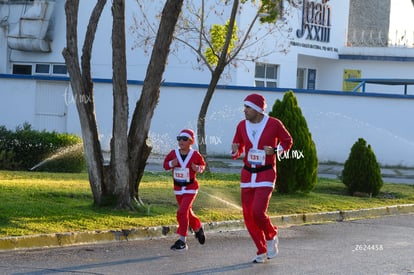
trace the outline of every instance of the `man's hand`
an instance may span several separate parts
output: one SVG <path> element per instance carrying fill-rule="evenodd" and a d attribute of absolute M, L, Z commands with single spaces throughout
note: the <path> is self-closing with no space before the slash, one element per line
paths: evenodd
<path fill-rule="evenodd" d="M 239 148 L 239 144 L 235 143 L 233 143 L 232 146 L 231 154 L 233 155 L 237 153 Z"/>
<path fill-rule="evenodd" d="M 272 155 L 276 152 L 274 152 L 274 148 L 271 146 L 264 146 L 263 148 L 267 156 L 268 155 Z"/>

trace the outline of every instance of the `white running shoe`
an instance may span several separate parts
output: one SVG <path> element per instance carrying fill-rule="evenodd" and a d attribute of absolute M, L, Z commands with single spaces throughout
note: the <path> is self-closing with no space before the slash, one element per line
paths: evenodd
<path fill-rule="evenodd" d="M 257 255 L 253 258 L 252 262 L 255 263 L 263 263 L 265 262 L 266 254 L 264 253 L 262 254 Z"/>
<path fill-rule="evenodd" d="M 267 258 L 270 259 L 271 259 L 277 256 L 279 252 L 278 249 L 278 242 L 279 244 L 278 238 L 276 235 L 273 240 L 268 240 L 266 241 L 267 247 Z"/>

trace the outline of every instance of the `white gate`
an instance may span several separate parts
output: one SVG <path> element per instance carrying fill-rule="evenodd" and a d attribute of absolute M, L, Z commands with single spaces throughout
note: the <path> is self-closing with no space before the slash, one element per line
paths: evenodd
<path fill-rule="evenodd" d="M 66 95 L 69 88 L 69 82 L 54 82 L 38 81 L 36 87 L 35 116 L 35 127 L 37 130 L 41 130 L 62 132 L 66 132 L 67 128 L 67 112 Z"/>

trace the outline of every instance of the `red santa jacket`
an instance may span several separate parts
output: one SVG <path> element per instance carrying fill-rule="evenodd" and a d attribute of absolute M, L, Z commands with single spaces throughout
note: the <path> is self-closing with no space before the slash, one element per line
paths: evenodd
<path fill-rule="evenodd" d="M 195 164 L 199 167 L 197 172 L 202 173 L 205 168 L 205 162 L 203 158 L 199 152 L 191 148 L 184 160 L 182 158 L 179 152 L 179 149 L 172 150 L 165 158 L 164 161 L 163 166 L 165 170 L 172 170 L 172 174 L 174 183 L 174 192 L 176 195 L 187 194 L 185 193 L 196 194 L 198 191 L 198 182 L 196 176 L 196 172 L 192 169 L 191 165 Z M 172 167 L 171 165 L 171 161 L 176 158 L 178 161 L 180 166 Z"/>
<path fill-rule="evenodd" d="M 237 126 L 235 135 L 232 142 L 240 145 L 237 153 L 236 151 L 232 156 L 233 160 L 237 158 L 245 151 L 245 155 L 243 161 L 247 169 L 243 168 L 241 174 L 241 188 L 254 187 L 274 187 L 277 175 L 276 170 L 276 154 L 270 155 L 263 155 L 264 146 L 270 146 L 275 148 L 280 144 L 285 152 L 290 149 L 293 143 L 292 137 L 280 120 L 266 115 L 260 123 L 252 123 L 246 120 L 242 120 Z M 260 168 L 264 168 L 265 170 L 256 173 L 246 170 L 251 168 L 260 170 Z M 270 169 L 266 169 L 266 167 L 271 167 Z"/>

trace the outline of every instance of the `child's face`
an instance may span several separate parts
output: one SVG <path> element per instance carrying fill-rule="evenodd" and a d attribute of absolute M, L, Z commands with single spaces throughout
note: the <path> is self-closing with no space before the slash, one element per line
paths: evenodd
<path fill-rule="evenodd" d="M 191 147 L 192 141 L 190 138 L 186 137 L 177 137 L 178 144 L 180 149 L 184 150 L 188 150 Z"/>

